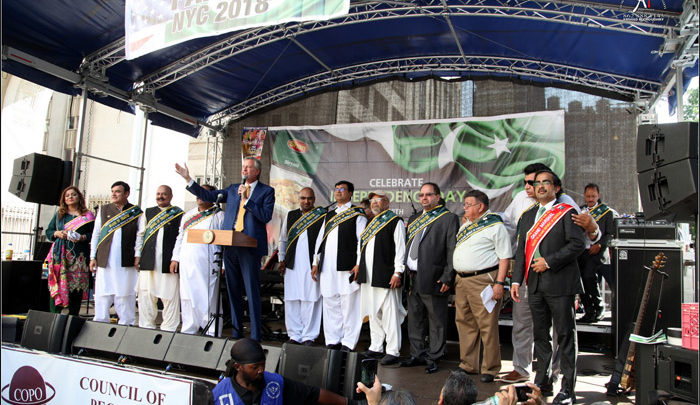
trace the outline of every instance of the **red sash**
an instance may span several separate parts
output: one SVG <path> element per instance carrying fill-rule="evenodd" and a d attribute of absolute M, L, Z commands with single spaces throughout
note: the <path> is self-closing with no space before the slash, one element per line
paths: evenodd
<path fill-rule="evenodd" d="M 532 263 L 533 257 L 539 245 L 549 232 L 568 211 L 575 208 L 567 203 L 560 203 L 555 205 L 544 213 L 536 222 L 527 234 L 525 249 L 525 273 L 524 282 L 527 282 L 530 265 Z"/>

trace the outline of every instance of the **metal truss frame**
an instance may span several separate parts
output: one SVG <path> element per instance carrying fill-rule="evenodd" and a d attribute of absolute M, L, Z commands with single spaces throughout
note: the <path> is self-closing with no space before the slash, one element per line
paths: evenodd
<path fill-rule="evenodd" d="M 222 189 L 222 165 L 223 139 L 219 132 L 212 134 L 205 134 L 206 140 L 205 169 L 203 182 L 211 185 L 218 189 Z"/>
<path fill-rule="evenodd" d="M 227 121 L 241 118 L 270 104 L 287 101 L 304 94 L 316 91 L 328 86 L 349 83 L 358 80 L 365 81 L 390 76 L 429 72 L 437 76 L 460 78 L 468 78 L 473 73 L 495 76 L 507 76 L 520 78 L 525 80 L 534 79 L 584 86 L 617 93 L 635 99 L 653 96 L 660 89 L 661 83 L 587 69 L 577 68 L 561 64 L 546 63 L 538 60 L 526 59 L 503 58 L 488 56 L 466 56 L 466 65 L 462 54 L 425 57 L 391 59 L 377 62 L 359 64 L 337 69 L 332 72 L 323 72 L 302 78 L 270 90 L 242 102 L 211 116 L 207 123 L 213 126 L 225 125 Z"/>

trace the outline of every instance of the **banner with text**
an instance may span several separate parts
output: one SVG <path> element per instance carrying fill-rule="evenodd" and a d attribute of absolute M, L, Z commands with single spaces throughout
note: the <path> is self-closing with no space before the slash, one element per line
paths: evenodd
<path fill-rule="evenodd" d="M 328 20 L 348 13 L 350 0 L 191 0 L 126 0 L 125 9 L 125 49 L 126 59 L 133 59 L 157 50 L 195 38 L 217 35 L 228 32 L 255 27 L 280 24 L 293 21 Z"/>
<path fill-rule="evenodd" d="M 131 405 L 175 405 L 192 404 L 192 381 L 147 372 L 140 370 L 102 364 L 75 358 L 53 356 L 47 353 L 30 351 L 2 346 L 2 398 L 4 403 L 17 404 L 81 404 L 104 405 L 110 404 Z"/>
<path fill-rule="evenodd" d="M 489 195 L 491 210 L 503 211 L 516 193 L 523 189 L 523 167 L 536 162 L 545 163 L 560 176 L 564 175 L 565 144 L 564 139 L 564 111 L 547 111 L 481 118 L 383 123 L 370 123 L 309 127 L 271 127 L 266 130 L 273 149 L 270 183 L 276 190 L 276 209 L 268 233 L 270 241 L 275 246 L 282 220 L 288 211 L 299 207 L 298 192 L 302 187 L 312 187 L 316 195 L 316 205 L 329 205 L 333 200 L 333 185 L 340 180 L 348 180 L 354 184 L 353 204 L 357 204 L 373 190 L 386 190 L 391 202 L 391 209 L 405 219 L 421 207 L 417 196 L 423 183 L 433 182 L 439 185 L 448 208 L 457 215 L 462 215 L 464 195 L 472 189 L 480 190 Z"/>

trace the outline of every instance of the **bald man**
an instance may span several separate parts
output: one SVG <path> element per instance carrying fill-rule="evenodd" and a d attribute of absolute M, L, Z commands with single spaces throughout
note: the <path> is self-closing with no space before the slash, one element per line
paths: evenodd
<path fill-rule="evenodd" d="M 145 214 L 139 218 L 140 224 L 136 242 L 136 251 L 141 253 L 136 258 L 136 267 L 139 271 L 138 290 L 139 320 L 139 327 L 154 329 L 158 312 L 157 303 L 159 298 L 163 303 L 162 322 L 160 326 L 160 330 L 175 331 L 179 325 L 180 316 L 179 276 L 177 272 L 177 265 L 171 266 L 172 254 L 179 231 L 183 210 L 178 207 L 171 205 L 172 196 L 172 189 L 166 185 L 162 185 L 157 189 L 156 196 L 157 206 L 145 209 Z"/>

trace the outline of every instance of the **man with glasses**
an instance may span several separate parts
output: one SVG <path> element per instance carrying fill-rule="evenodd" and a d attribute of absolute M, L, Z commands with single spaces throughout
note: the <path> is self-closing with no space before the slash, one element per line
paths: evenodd
<path fill-rule="evenodd" d="M 322 206 L 314 208 L 315 200 L 315 192 L 309 187 L 305 187 L 299 193 L 300 209 L 289 211 L 282 225 L 279 246 L 279 270 L 284 276 L 284 290 L 285 322 L 287 333 L 291 343 L 302 344 L 311 346 L 319 334 L 322 314 L 319 285 L 311 279 L 311 264 L 313 260 L 315 243 L 321 229 L 326 211 Z"/>
<path fill-rule="evenodd" d="M 435 373 L 438 369 L 437 362 L 445 353 L 448 297 L 447 293 L 454 280 L 452 259 L 456 241 L 456 234 L 459 227 L 459 218 L 440 204 L 440 189 L 435 183 L 425 183 L 421 188 L 419 196 L 424 212 L 414 214 L 408 221 L 406 248 L 408 252 L 406 256 L 406 266 L 409 270 L 407 280 L 409 293 L 408 300 L 408 329 L 411 357 L 400 364 L 405 367 L 426 365 L 425 373 Z M 426 346 L 426 335 L 430 345 Z"/>
<path fill-rule="evenodd" d="M 534 329 L 535 356 L 538 360 L 536 370 L 535 384 L 541 387 L 549 384 L 549 368 L 552 357 L 550 329 L 553 325 L 556 331 L 560 351 L 562 376 L 561 390 L 554 400 L 553 404 L 567 404 L 574 403 L 576 399 L 574 390 L 576 375 L 577 342 L 574 303 L 576 294 L 583 291 L 577 258 L 585 248 L 585 236 L 582 228 L 575 224 L 572 217 L 576 207 L 563 202 L 558 198 L 562 189 L 561 181 L 552 171 L 537 171 L 533 185 L 538 205 L 532 208 L 522 215 L 519 225 L 518 235 L 519 241 L 515 257 L 511 292 L 511 296 L 515 302 L 520 301 L 519 287 L 523 284 L 527 284 Z"/>
<path fill-rule="evenodd" d="M 322 227 L 323 232 L 319 232 L 315 245 L 315 255 L 311 273 L 314 281 L 320 281 L 320 288 L 323 299 L 323 324 L 324 336 L 327 347 L 349 351 L 353 350 L 359 338 L 362 323 L 359 285 L 355 281 L 355 274 L 350 271 L 358 262 L 358 245 L 367 221 L 362 208 L 351 205 L 351 198 L 354 191 L 354 185 L 344 179 L 335 184 L 334 196 L 337 204 L 336 208 L 325 215 Z"/>
<path fill-rule="evenodd" d="M 461 227 L 457 234 L 453 262 L 457 277 L 455 283 L 455 318 L 460 344 L 460 368 L 468 373 L 481 373 L 480 381 L 488 383 L 493 382 L 501 367 L 498 318 L 501 299 L 504 293 L 505 280 L 512 254 L 509 235 L 500 216 L 489 211 L 489 200 L 486 194 L 476 189 L 466 193 L 464 208 L 467 220 Z M 483 359 L 479 368 L 480 348 L 483 344 Z M 484 299 L 490 296 L 490 301 Z"/>
<path fill-rule="evenodd" d="M 402 219 L 389 209 L 390 202 L 385 192 L 376 191 L 369 194 L 370 203 L 373 216 L 361 236 L 360 254 L 360 262 L 353 270 L 357 275 L 357 281 L 361 286 L 362 316 L 369 316 L 371 342 L 369 349 L 365 354 L 371 357 L 381 358 L 384 348 L 384 343 L 386 340 L 386 355 L 382 357 L 381 364 L 389 365 L 398 363 L 401 344 L 401 325 L 406 315 L 406 311 L 401 303 L 402 297 L 400 287 L 404 269 L 405 245 L 405 227 Z"/>

